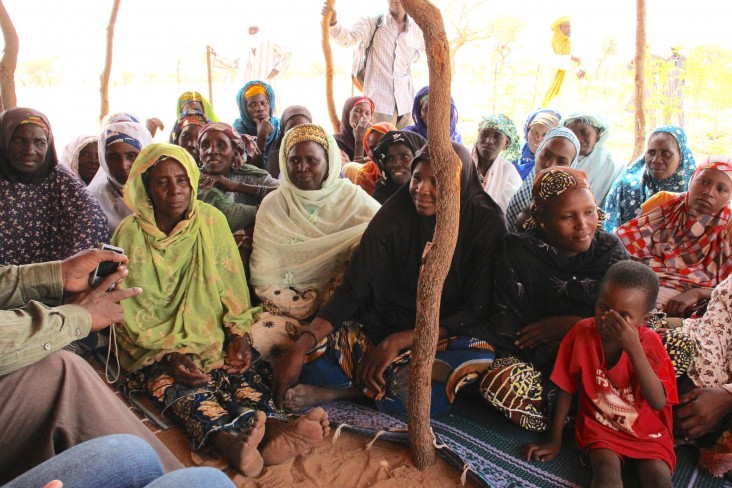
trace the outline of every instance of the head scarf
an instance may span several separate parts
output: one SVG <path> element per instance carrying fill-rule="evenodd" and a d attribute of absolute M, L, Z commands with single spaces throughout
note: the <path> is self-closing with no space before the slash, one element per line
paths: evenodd
<path fill-rule="evenodd" d="M 535 156 L 530 147 L 529 142 L 529 131 L 535 125 L 541 125 L 545 127 L 549 130 L 557 126 L 560 122 L 561 116 L 557 111 L 550 109 L 538 109 L 530 114 L 525 123 L 524 128 L 524 144 L 522 148 L 520 159 L 517 159 L 514 163 L 522 179 L 526 178 L 533 168 L 535 163 Z"/>
<path fill-rule="evenodd" d="M 570 167 L 563 167 L 559 168 L 548 168 L 540 172 L 534 180 L 532 188 L 532 199 L 529 211 L 529 217 L 525 223 L 524 229 L 530 229 L 539 226 L 538 217 L 545 208 L 567 191 L 586 188 L 591 191 L 592 189 L 584 172 Z M 598 216 L 598 226 L 604 219 L 604 212 L 599 208 L 597 208 Z"/>
<path fill-rule="evenodd" d="M 273 131 L 268 137 L 263 152 L 263 161 L 266 165 L 272 145 L 276 143 L 279 138 L 281 124 L 279 119 L 274 116 L 275 100 L 275 94 L 272 88 L 269 84 L 262 81 L 255 80 L 247 83 L 241 88 L 237 94 L 236 98 L 239 111 L 239 116 L 232 125 L 241 135 L 257 136 L 257 126 L 255 121 L 251 118 L 247 112 L 246 101 L 246 93 L 253 86 L 259 86 L 264 89 L 270 105 L 269 116 Z"/>
<path fill-rule="evenodd" d="M 99 139 L 97 135 L 83 134 L 75 137 L 65 147 L 61 157 L 60 162 L 70 168 L 73 173 L 79 176 L 79 156 L 81 151 L 88 145 L 93 143 L 97 143 Z"/>
<path fill-rule="evenodd" d="M 101 126 L 104 127 L 113 123 L 122 122 L 132 122 L 139 123 L 139 119 L 132 114 L 121 112 L 116 113 L 108 114 L 102 119 Z"/>
<path fill-rule="evenodd" d="M 41 184 L 58 164 L 58 160 L 54 144 L 50 123 L 45 115 L 33 109 L 27 108 L 14 107 L 0 113 L 0 159 L 0 178 L 12 182 L 20 182 L 28 184 Z M 32 174 L 18 172 L 12 168 L 8 154 L 8 148 L 12 137 L 16 129 L 21 125 L 29 123 L 41 127 L 46 135 L 47 139 L 47 151 L 42 165 Z"/>
<path fill-rule="evenodd" d="M 211 104 L 207 98 L 198 92 L 192 91 L 185 91 L 178 99 L 176 109 L 176 121 L 170 134 L 168 143 L 177 144 L 177 138 L 179 137 L 181 129 L 180 124 L 182 121 L 183 112 L 183 107 L 186 103 L 193 102 L 200 102 L 203 108 L 203 113 L 206 122 L 210 121 L 215 122 L 219 120 L 215 113 Z M 193 109 L 189 109 L 185 111 L 195 113 L 200 111 Z"/>
<path fill-rule="evenodd" d="M 551 25 L 552 36 L 552 40 L 551 42 L 553 51 L 559 55 L 567 55 L 571 54 L 571 39 L 561 31 L 560 26 L 565 23 L 570 23 L 572 19 L 568 16 L 562 16 L 554 21 Z"/>
<path fill-rule="evenodd" d="M 232 169 L 236 170 L 241 167 L 245 160 L 247 155 L 249 155 L 256 151 L 256 142 L 249 136 L 242 136 L 231 126 L 223 122 L 209 122 L 203 126 L 198 135 L 198 141 L 199 147 L 204 133 L 211 131 L 217 131 L 223 133 L 231 142 L 235 152 L 237 153 L 237 158 L 232 163 Z"/>
<path fill-rule="evenodd" d="M 285 133 L 280 153 L 280 187 L 265 197 L 257 215 L 251 261 L 251 280 L 255 287 L 280 286 L 291 286 L 301 292 L 311 289 L 321 293 L 333 277 L 342 273 L 345 265 L 369 222 L 380 206 L 361 189 L 347 180 L 339 178 L 341 165 L 340 151 L 336 142 L 322 127 L 311 124 L 302 124 Z M 293 140 L 304 141 L 311 140 L 321 144 L 324 140 L 327 144 L 328 172 L 320 190 L 301 190 L 290 180 L 287 168 L 287 150 Z"/>
<path fill-rule="evenodd" d="M 624 169 L 623 164 L 615 161 L 609 151 L 605 149 L 604 145 L 610 135 L 610 127 L 599 114 L 588 112 L 578 112 L 569 115 L 561 120 L 560 125 L 566 127 L 577 120 L 586 123 L 599 130 L 599 135 L 593 150 L 585 156 L 579 155 L 575 167 L 585 173 L 592 188 L 599 205 L 603 206 L 605 198 L 613 183 Z"/>
<path fill-rule="evenodd" d="M 101 171 L 98 171 L 95 177 L 89 185 L 88 190 L 97 200 L 106 214 L 110 229 L 113 233 L 124 217 L 130 213 L 122 198 L 122 183 L 117 181 L 111 176 L 106 159 L 106 148 L 111 144 L 125 142 L 140 150 L 152 143 L 151 133 L 142 125 L 129 119 L 116 119 L 122 121 L 111 123 L 104 127 L 99 138 L 98 151 Z"/>
<path fill-rule="evenodd" d="M 376 132 L 384 135 L 389 132 L 398 130 L 396 126 L 390 122 L 379 122 L 374 124 L 373 124 L 367 128 L 364 135 L 363 142 L 364 152 L 368 153 L 370 148 L 369 146 L 368 139 L 372 132 Z"/>
<path fill-rule="evenodd" d="M 415 124 L 405 128 L 404 130 L 406 130 L 417 133 L 427 140 L 427 126 L 421 115 L 421 109 L 423 100 L 426 99 L 429 92 L 429 86 L 426 86 L 417 92 L 414 100 L 412 114 Z M 450 136 L 452 141 L 455 142 L 462 143 L 462 139 L 461 134 L 457 131 L 458 113 L 454 100 L 450 97 Z"/>
<path fill-rule="evenodd" d="M 532 187 L 535 176 L 535 166 L 510 201 L 506 213 L 506 221 L 509 232 L 516 233 L 520 230 L 516 226 L 516 219 L 522 211 L 530 206 L 531 200 Z M 576 151 L 576 155 L 579 155 L 579 142 L 573 132 L 566 128 L 562 127 L 555 127 L 548 132 L 538 147 L 536 153 L 537 155 L 552 138 L 562 137 L 571 141 L 574 146 Z M 569 166 L 573 166 L 577 160 L 577 156 L 575 157 Z"/>
<path fill-rule="evenodd" d="M 405 144 L 414 155 L 428 142 L 423 137 L 415 132 L 404 130 L 387 132 L 381 139 L 372 152 L 374 161 L 377 165 L 383 176 L 382 180 L 376 182 L 373 195 L 379 202 L 383 203 L 392 195 L 397 191 L 400 185 L 393 181 L 390 173 L 386 168 L 386 162 L 387 152 L 390 146 L 397 143 Z"/>
<path fill-rule="evenodd" d="M 272 177 L 277 178 L 279 177 L 279 155 L 282 139 L 284 135 L 284 131 L 287 124 L 294 116 L 304 116 L 310 124 L 312 121 L 312 116 L 310 111 L 305 106 L 297 105 L 293 105 L 286 108 L 282 113 L 280 120 L 280 134 L 276 141 L 272 144 L 266 159 L 265 169 Z"/>
<path fill-rule="evenodd" d="M 647 264 L 656 272 L 663 287 L 676 289 L 681 292 L 693 287 L 714 288 L 732 272 L 732 254 L 729 231 L 731 211 L 728 204 L 713 215 L 700 215 L 690 208 L 688 191 L 655 207 L 619 227 L 616 232 L 632 258 Z M 714 169 L 724 172 L 730 179 L 730 187 L 732 187 L 732 160 L 725 156 L 710 156 L 694 173 L 692 181 L 705 169 Z"/>
<path fill-rule="evenodd" d="M 517 159 L 519 155 L 519 139 L 517 131 L 513 121 L 506 116 L 501 114 L 492 114 L 482 118 L 479 124 L 478 132 L 488 129 L 493 129 L 502 132 L 508 138 L 509 142 L 506 148 L 502 151 L 501 156 L 508 161 L 513 161 Z"/>
<path fill-rule="evenodd" d="M 356 320 L 365 325 L 368 336 L 377 344 L 389 334 L 415 327 L 417 284 L 425 246 L 433 240 L 436 216 L 426 217 L 418 214 L 408 186 L 404 185 L 384 204 L 370 224 L 351 262 L 343 284 L 337 291 L 321 315 L 335 324 L 347 320 Z M 486 296 L 492 296 L 493 257 L 501 235 L 505 233 L 502 212 L 482 189 L 469 151 L 460 144 L 453 143 L 453 148 L 460 160 L 460 201 L 459 232 L 451 266 L 444 283 L 440 304 L 440 325 L 448 327 L 452 335 L 474 335 L 464 330 L 479 322 L 476 331 L 484 328 L 481 318 L 490 308 L 484 306 Z M 429 150 L 425 147 L 417 152 L 412 169 L 421 161 L 430 161 Z M 348 313 L 341 317 L 344 302 Z"/>
<path fill-rule="evenodd" d="M 616 180 L 606 198 L 605 208 L 608 218 L 605 224 L 605 229 L 611 232 L 624 223 L 641 215 L 641 205 L 652 196 L 660 191 L 666 191 L 678 193 L 687 191 L 689 182 L 696 168 L 696 163 L 687 143 L 687 138 L 683 129 L 675 125 L 667 125 L 655 129 L 649 137 L 661 132 L 668 134 L 674 137 L 678 144 L 680 161 L 677 169 L 670 177 L 664 180 L 655 180 L 646 169 L 645 153 L 629 166 Z"/>
<path fill-rule="evenodd" d="M 355 183 L 370 195 L 374 194 L 376 183 L 383 178 L 383 174 L 378 164 L 374 160 L 369 160 L 361 165 L 356 174 Z M 368 140 L 370 135 L 374 132 L 384 135 L 389 132 L 398 130 L 395 125 L 389 122 L 379 122 L 368 127 L 365 132 L 363 142 L 364 151 L 367 155 L 370 150 Z"/>
<path fill-rule="evenodd" d="M 206 372 L 223 366 L 224 327 L 237 336 L 248 331 L 259 309 L 251 307 L 245 276 L 238 250 L 223 215 L 212 207 L 196 200 L 199 172 L 195 162 L 185 149 L 169 144 L 152 144 L 143 150 L 135 161 L 125 188 L 125 200 L 133 214 L 122 222 L 112 240 L 113 244 L 124 248 L 130 259 L 124 287 L 141 287 L 145 292 L 122 303 L 125 317 L 124 326 L 117 326 L 120 365 L 127 371 L 133 371 L 158 361 L 171 352 L 188 353 L 197 366 Z M 189 206 L 185 218 L 167 235 L 158 228 L 142 177 L 163 158 L 175 159 L 186 169 L 192 188 Z"/>
<path fill-rule="evenodd" d="M 355 143 L 355 137 L 350 122 L 350 114 L 354 107 L 359 103 L 369 103 L 373 114 L 374 107 L 374 103 L 370 98 L 361 96 L 355 96 L 347 99 L 344 104 L 341 116 L 340 123 L 339 132 L 333 135 L 336 141 L 341 150 L 345 152 L 350 160 L 354 159 Z"/>
<path fill-rule="evenodd" d="M 0 265 L 17 265 L 62 260 L 75 254 L 81 250 L 98 247 L 99 243 L 107 241 L 109 235 L 105 217 L 97 202 L 87 191 L 83 183 L 64 166 L 58 165 L 50 125 L 46 117 L 36 110 L 16 107 L 0 112 L 0 217 Z M 47 151 L 43 162 L 39 169 L 31 174 L 20 173 L 12 169 L 8 153 L 8 145 L 16 129 L 25 122 L 37 125 L 47 133 Z"/>

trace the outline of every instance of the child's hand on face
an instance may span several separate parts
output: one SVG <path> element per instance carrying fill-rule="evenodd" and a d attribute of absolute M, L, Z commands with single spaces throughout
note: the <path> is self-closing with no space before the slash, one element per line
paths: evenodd
<path fill-rule="evenodd" d="M 623 350 L 627 352 L 632 348 L 640 345 L 640 340 L 635 327 L 614 310 L 609 310 L 602 315 L 602 323 L 599 324 L 600 330 L 604 337 L 609 339 L 619 345 Z"/>

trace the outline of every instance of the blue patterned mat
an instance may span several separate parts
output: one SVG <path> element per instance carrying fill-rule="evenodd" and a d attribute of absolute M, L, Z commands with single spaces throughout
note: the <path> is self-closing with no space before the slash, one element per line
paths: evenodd
<path fill-rule="evenodd" d="M 539 435 L 516 427 L 475 396 L 459 397 L 451 413 L 435 416 L 432 425 L 438 444 L 446 446 L 437 452 L 462 470 L 465 464 L 470 466 L 470 477 L 483 486 L 501 488 L 534 487 L 540 488 L 561 487 L 584 487 L 590 485 L 591 477 L 590 467 L 581 464 L 579 451 L 574 445 L 572 429 L 565 429 L 563 448 L 559 456 L 550 463 L 526 462 L 520 456 L 520 446 L 526 443 L 539 440 Z M 406 443 L 406 416 L 381 413 L 365 405 L 348 402 L 334 402 L 325 406 L 333 424 L 344 424 L 347 428 L 370 435 L 385 431 L 381 438 Z M 700 471 L 696 466 L 696 452 L 691 446 L 677 447 L 677 464 L 673 477 L 674 486 L 708 488 L 717 487 L 732 488 L 732 484 Z M 632 469 L 625 469 L 625 486 L 638 486 Z"/>

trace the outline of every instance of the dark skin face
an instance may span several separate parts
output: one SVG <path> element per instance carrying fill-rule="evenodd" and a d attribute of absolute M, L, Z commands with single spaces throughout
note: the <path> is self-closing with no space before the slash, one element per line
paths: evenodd
<path fill-rule="evenodd" d="M 327 177 L 328 173 L 328 157 L 324 147 L 313 141 L 303 141 L 293 146 L 287 154 L 287 162 L 286 166 L 289 179 L 298 189 L 308 191 L 321 189 L 324 181 Z"/>
<path fill-rule="evenodd" d="M 635 327 L 639 327 L 643 325 L 648 317 L 648 308 L 645 300 L 646 296 L 643 290 L 634 288 L 625 288 L 613 283 L 606 283 L 600 290 L 596 303 L 594 313 L 595 323 L 603 339 L 603 344 L 606 341 L 611 341 L 613 337 L 608 337 L 603 326 L 605 313 L 612 310 L 616 312 L 631 325 Z"/>
<path fill-rule="evenodd" d="M 509 138 L 501 131 L 494 129 L 484 129 L 479 131 L 478 140 L 476 146 L 478 151 L 479 159 L 487 162 L 492 163 L 497 157 L 509 144 Z"/>
<path fill-rule="evenodd" d="M 199 156 L 198 137 L 201 127 L 200 125 L 190 124 L 182 129 L 178 141 L 178 145 L 182 147 L 197 161 L 199 161 Z"/>
<path fill-rule="evenodd" d="M 123 142 L 117 142 L 106 148 L 105 153 L 105 158 L 110 175 L 119 183 L 124 185 L 127 181 L 132 165 L 139 153 L 138 149 L 131 145 Z"/>
<path fill-rule="evenodd" d="M 19 173 L 32 174 L 39 170 L 43 165 L 48 148 L 48 142 L 46 134 L 40 126 L 30 123 L 19 125 L 15 130 L 9 142 L 7 150 L 11 168 Z"/>
<path fill-rule="evenodd" d="M 672 135 L 663 132 L 659 132 L 650 137 L 645 155 L 646 162 L 646 166 L 651 176 L 656 180 L 664 180 L 672 176 L 677 169 L 680 163 L 680 153 L 679 146 L 676 140 Z"/>
<path fill-rule="evenodd" d="M 373 160 L 373 150 L 381 139 L 385 135 L 377 131 L 372 131 L 369 135 L 367 139 L 368 145 L 368 157 Z"/>
<path fill-rule="evenodd" d="M 567 190 L 545 207 L 539 217 L 539 221 L 546 235 L 547 242 L 565 256 L 573 256 L 588 251 L 597 229 L 598 215 L 594 194 L 586 188 Z"/>
<path fill-rule="evenodd" d="M 427 126 L 427 119 L 429 111 L 429 98 L 428 98 L 421 102 L 420 109 L 420 114 L 425 127 Z"/>
<path fill-rule="evenodd" d="M 194 110 L 198 111 L 202 113 L 204 112 L 204 108 L 202 103 L 198 101 L 190 101 L 185 103 L 184 103 L 182 107 L 180 112 L 182 113 L 189 110 Z"/>
<path fill-rule="evenodd" d="M 542 148 L 536 156 L 535 161 L 536 173 L 548 168 L 559 166 L 570 166 L 576 155 L 576 149 L 570 140 L 564 137 L 552 137 Z"/>
<path fill-rule="evenodd" d="M 174 159 L 168 158 L 157 163 L 150 173 L 148 181 L 148 191 L 154 210 L 157 225 L 163 232 L 168 233 L 184 218 L 190 203 L 192 192 L 190 180 L 184 166 Z"/>
<path fill-rule="evenodd" d="M 403 184 L 410 180 L 410 171 L 411 165 L 414 155 L 409 147 L 402 143 L 394 143 L 387 147 L 385 165 L 386 169 L 393 181 L 399 185 Z"/>
<path fill-rule="evenodd" d="M 230 139 L 220 131 L 214 130 L 210 130 L 205 132 L 201 139 L 199 148 L 203 172 L 209 175 L 215 175 L 228 176 L 231 166 L 237 155 Z"/>
<path fill-rule="evenodd" d="M 78 162 L 79 163 L 78 168 L 80 177 L 85 184 L 89 184 L 96 174 L 100 166 L 98 152 L 98 142 L 92 142 L 83 147 L 79 153 Z"/>
<path fill-rule="evenodd" d="M 580 156 L 586 156 L 592 152 L 599 138 L 600 130 L 589 124 L 579 120 L 575 120 L 566 126 L 577 136 L 580 143 Z"/>
<path fill-rule="evenodd" d="M 701 215 L 712 215 L 717 213 L 729 202 L 732 195 L 732 182 L 726 174 L 716 169 L 708 168 L 701 171 L 689 184 L 688 197 L 689 204 L 692 210 Z"/>
<path fill-rule="evenodd" d="M 257 94 L 246 99 L 246 109 L 249 116 L 257 123 L 269 117 L 270 108 L 270 104 L 269 100 L 265 94 Z"/>
<path fill-rule="evenodd" d="M 436 179 L 430 163 L 426 161 L 420 161 L 415 167 L 410 179 L 409 190 L 415 205 L 418 215 L 429 217 L 436 215 L 436 202 L 438 194 Z"/>
<path fill-rule="evenodd" d="M 372 114 L 370 106 L 368 103 L 363 102 L 361 103 L 355 104 L 350 113 L 349 120 L 349 124 L 354 129 L 361 119 L 364 118 L 368 121 L 371 121 L 372 117 Z"/>

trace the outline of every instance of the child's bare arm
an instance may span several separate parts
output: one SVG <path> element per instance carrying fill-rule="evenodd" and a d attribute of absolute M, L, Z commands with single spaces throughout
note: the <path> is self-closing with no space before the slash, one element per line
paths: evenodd
<path fill-rule="evenodd" d="M 544 462 L 553 460 L 558 454 L 561 448 L 561 441 L 563 428 L 571 405 L 572 395 L 560 389 L 558 395 L 555 406 L 555 410 L 550 432 L 547 441 L 542 443 L 533 443 L 522 446 L 523 455 L 527 461 L 535 460 Z"/>
<path fill-rule="evenodd" d="M 624 319 L 614 310 L 609 310 L 603 317 L 604 326 L 607 327 L 609 334 L 620 346 L 627 353 L 635 371 L 643 396 L 654 410 L 659 410 L 665 406 L 667 399 L 666 393 L 662 383 L 651 367 L 642 346 L 636 329 Z"/>

